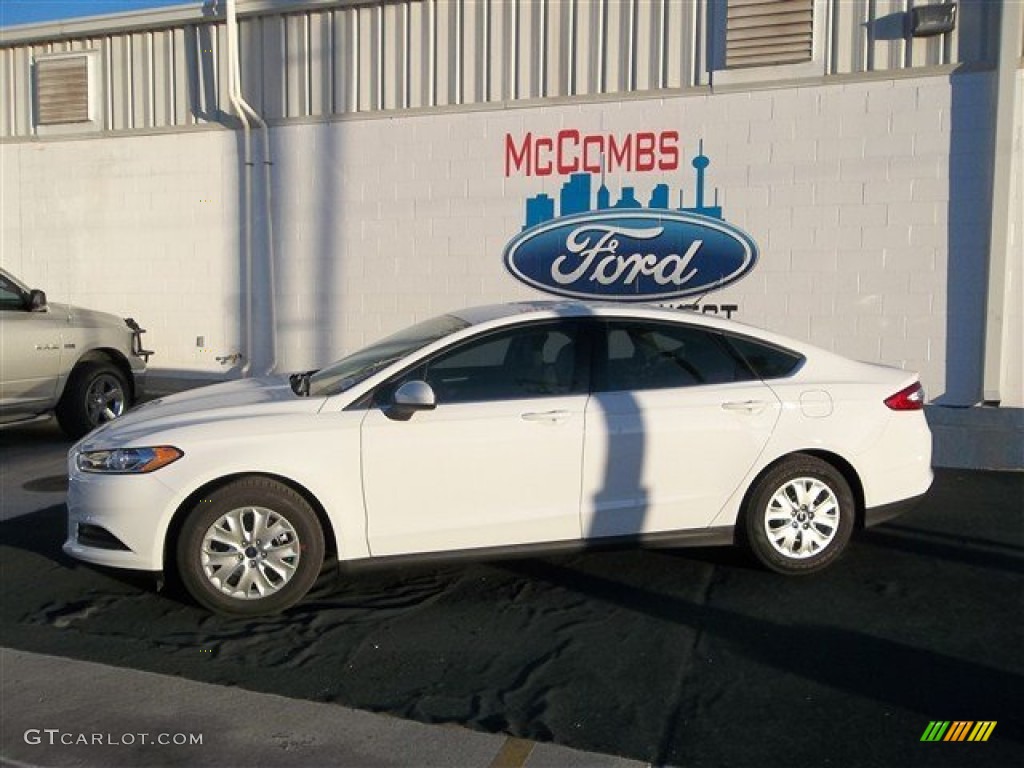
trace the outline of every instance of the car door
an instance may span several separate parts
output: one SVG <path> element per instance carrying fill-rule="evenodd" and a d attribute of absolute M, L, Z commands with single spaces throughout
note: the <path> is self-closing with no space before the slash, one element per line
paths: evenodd
<path fill-rule="evenodd" d="M 516 545 L 580 539 L 579 511 L 587 364 L 576 323 L 559 320 L 498 331 L 461 343 L 381 388 L 362 425 L 363 480 L 369 547 L 374 556 Z M 423 379 L 434 390 L 437 406 L 400 421 L 389 417 L 386 405 L 391 391 L 406 380 Z"/>
<path fill-rule="evenodd" d="M 716 335 L 704 329 L 675 323 L 617 320 L 606 323 L 594 350 L 593 393 L 586 410 L 581 524 L 586 538 L 640 534 L 707 527 L 753 465 L 769 438 L 780 413 L 780 401 Z"/>
<path fill-rule="evenodd" d="M 0 406 L 5 414 L 31 413 L 51 407 L 56 394 L 62 350 L 62 326 L 49 311 L 30 311 L 27 307 L 27 298 L 19 286 L 0 274 Z"/>

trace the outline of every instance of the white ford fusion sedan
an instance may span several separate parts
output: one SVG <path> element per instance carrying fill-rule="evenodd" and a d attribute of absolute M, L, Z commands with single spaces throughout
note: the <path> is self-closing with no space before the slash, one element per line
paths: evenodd
<path fill-rule="evenodd" d="M 789 575 L 814 572 L 837 560 L 855 528 L 890 518 L 929 489 L 931 440 L 922 411 L 924 393 L 914 373 L 859 362 L 745 325 L 676 310 L 622 305 L 542 302 L 479 307 L 445 315 L 404 330 L 316 372 L 216 385 L 145 404 L 88 435 L 70 450 L 69 524 L 65 552 L 94 564 L 158 572 L 174 569 L 195 600 L 213 611 L 246 615 L 279 611 L 299 601 L 314 583 L 329 553 L 340 562 L 474 550 L 481 555 L 632 541 L 671 545 L 745 542 L 764 566 Z"/>

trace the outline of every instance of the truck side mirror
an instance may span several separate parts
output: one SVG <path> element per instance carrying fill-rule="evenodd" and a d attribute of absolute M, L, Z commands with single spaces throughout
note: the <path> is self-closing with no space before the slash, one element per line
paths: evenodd
<path fill-rule="evenodd" d="M 33 289 L 29 291 L 28 300 L 28 310 L 32 312 L 41 312 L 46 310 L 48 305 L 46 295 L 44 291 L 37 289 Z"/>

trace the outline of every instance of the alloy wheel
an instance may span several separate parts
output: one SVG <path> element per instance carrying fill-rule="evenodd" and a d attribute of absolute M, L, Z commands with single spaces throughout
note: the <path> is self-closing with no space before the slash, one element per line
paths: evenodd
<path fill-rule="evenodd" d="M 787 558 L 802 559 L 812 557 L 826 549 L 836 536 L 840 520 L 840 504 L 833 490 L 821 479 L 810 477 L 799 477 L 788 481 L 772 495 L 764 515 L 764 532 L 775 551 Z"/>
<path fill-rule="evenodd" d="M 206 578 L 217 590 L 235 599 L 252 600 L 261 599 L 279 592 L 291 579 L 295 573 L 301 557 L 300 539 L 293 525 L 282 515 L 264 507 L 248 506 L 234 509 L 226 513 L 209 526 L 202 540 L 201 565 Z"/>

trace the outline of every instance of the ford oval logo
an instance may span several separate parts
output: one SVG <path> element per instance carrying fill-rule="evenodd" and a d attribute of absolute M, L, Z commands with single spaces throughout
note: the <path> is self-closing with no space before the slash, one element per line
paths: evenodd
<path fill-rule="evenodd" d="M 544 292 L 567 297 L 632 301 L 658 301 L 697 295 L 729 285 L 744 277 L 756 263 L 758 249 L 748 234 L 722 220 L 696 214 L 666 210 L 647 210 L 625 213 L 616 211 L 592 212 L 553 219 L 520 233 L 504 248 L 504 262 L 511 274 L 521 281 Z"/>

